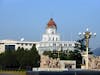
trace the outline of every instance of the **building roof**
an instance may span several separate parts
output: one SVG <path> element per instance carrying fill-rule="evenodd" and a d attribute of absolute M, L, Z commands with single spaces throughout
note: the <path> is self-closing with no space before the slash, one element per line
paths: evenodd
<path fill-rule="evenodd" d="M 57 28 L 56 24 L 52 18 L 51 18 L 47 24 L 47 28 L 56 28 L 57 30 Z"/>

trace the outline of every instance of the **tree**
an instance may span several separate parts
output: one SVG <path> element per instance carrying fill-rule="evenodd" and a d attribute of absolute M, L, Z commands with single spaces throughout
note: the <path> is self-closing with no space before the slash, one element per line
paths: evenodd
<path fill-rule="evenodd" d="M 24 70 L 22 69 L 27 70 L 27 69 L 30 70 L 33 68 L 31 67 L 39 67 L 40 65 L 39 61 L 40 63 L 40 55 L 39 55 L 35 45 L 34 44 L 30 50 L 26 49 L 25 49 L 22 47 L 21 49 L 19 46 L 17 50 L 8 50 L 3 53 L 0 54 L 0 69 L 10 69 L 14 70 L 15 69 L 20 70 Z"/>
<path fill-rule="evenodd" d="M 2 68 L 3 69 L 7 69 L 11 70 L 12 69 L 16 69 L 18 66 L 18 62 L 16 58 L 15 51 L 14 50 L 12 51 L 13 50 L 9 50 L 5 52 L 0 54 L 0 64 Z"/>
<path fill-rule="evenodd" d="M 82 53 L 82 51 L 86 51 L 86 49 L 85 38 L 81 38 L 83 39 L 77 40 L 77 41 L 79 44 L 75 44 L 75 48 L 80 50 Z M 89 54 L 93 54 L 93 51 L 92 53 L 91 48 L 89 48 L 88 51 Z M 78 45 L 80 44 L 80 46 Z"/>
<path fill-rule="evenodd" d="M 39 67 L 40 65 L 40 56 L 36 48 L 36 45 L 33 45 L 30 51 L 30 56 L 31 58 L 30 59 L 32 60 L 31 64 L 32 62 L 32 67 Z"/>
<path fill-rule="evenodd" d="M 20 66 L 19 65 L 19 69 L 32 69 L 32 67 L 39 67 L 40 65 L 39 66 L 40 57 L 37 50 L 35 45 L 34 44 L 30 50 L 29 50 L 22 48 L 18 48 L 16 52 L 17 58 L 19 62 Z"/>
<path fill-rule="evenodd" d="M 86 51 L 85 39 L 83 38 L 76 41 L 80 44 L 75 43 L 75 48 L 80 50 L 81 51 Z"/>
<path fill-rule="evenodd" d="M 40 62 L 39 64 L 40 60 L 40 55 L 39 55 L 35 45 L 34 44 L 30 50 L 25 49 L 27 50 L 20 49 L 22 50 L 18 51 L 20 52 L 19 55 L 19 61 L 21 66 L 20 67 L 20 68 L 25 69 L 32 69 L 34 67 L 39 67 L 40 65 L 39 66 Z M 17 55 L 18 55 L 18 54 L 17 53 Z"/>
<path fill-rule="evenodd" d="M 26 52 L 25 51 L 23 47 L 22 48 L 18 47 L 18 49 L 16 51 L 16 57 L 19 63 L 19 70 L 24 68 L 22 67 L 24 66 L 23 63 L 23 59 L 22 59 Z"/>
<path fill-rule="evenodd" d="M 72 57 L 75 61 L 76 59 L 76 66 L 77 68 L 81 68 L 82 61 L 82 57 L 80 51 L 78 50 L 74 50 L 72 53 Z"/>

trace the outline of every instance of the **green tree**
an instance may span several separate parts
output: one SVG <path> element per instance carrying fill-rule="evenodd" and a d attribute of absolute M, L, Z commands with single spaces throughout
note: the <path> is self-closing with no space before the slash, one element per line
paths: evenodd
<path fill-rule="evenodd" d="M 40 65 L 40 56 L 37 50 L 35 45 L 33 45 L 30 51 L 30 58 L 32 62 L 30 63 L 32 63 L 32 67 L 39 67 Z"/>
<path fill-rule="evenodd" d="M 86 46 L 85 41 L 86 43 L 85 38 L 83 38 L 79 40 L 76 41 L 80 44 L 75 44 L 75 48 L 80 50 L 82 53 L 82 51 L 86 51 Z M 92 53 L 91 48 L 89 48 L 88 51 L 89 54 L 93 54 L 93 51 Z"/>
<path fill-rule="evenodd" d="M 18 62 L 16 58 L 15 51 L 14 50 L 12 51 L 13 50 L 9 50 L 5 52 L 0 54 L 0 64 L 3 70 L 4 69 L 16 69 L 18 66 Z"/>
<path fill-rule="evenodd" d="M 39 55 L 35 45 L 34 44 L 30 50 L 26 49 L 25 49 L 22 47 L 21 49 L 19 46 L 17 50 L 8 50 L 3 53 L 0 54 L 0 69 L 10 69 L 14 70 L 15 69 L 20 70 L 24 69 L 24 70 L 28 69 L 32 69 L 32 67 L 39 67 L 40 65 L 39 61 L 40 63 L 40 55 Z"/>
<path fill-rule="evenodd" d="M 37 50 L 35 45 L 34 44 L 30 50 L 29 50 L 21 48 L 18 48 L 17 53 L 17 57 L 20 65 L 19 69 L 29 69 L 27 68 L 32 69 L 32 67 L 39 67 L 40 65 L 39 66 L 40 58 L 40 57 Z"/>
<path fill-rule="evenodd" d="M 19 63 L 19 70 L 24 68 L 22 67 L 24 66 L 23 63 L 23 57 L 25 54 L 26 53 L 23 47 L 22 48 L 18 47 L 18 49 L 16 51 L 16 57 Z"/>
<path fill-rule="evenodd" d="M 85 39 L 83 38 L 76 41 L 79 43 L 75 43 L 75 48 L 80 50 L 81 51 L 86 51 Z"/>

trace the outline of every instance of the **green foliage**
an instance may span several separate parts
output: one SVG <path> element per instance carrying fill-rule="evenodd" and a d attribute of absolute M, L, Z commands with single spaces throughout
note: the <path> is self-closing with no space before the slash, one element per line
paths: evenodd
<path fill-rule="evenodd" d="M 84 38 L 76 41 L 80 43 L 80 47 L 78 44 L 75 44 L 75 48 L 80 50 L 82 53 L 82 51 L 86 51 L 86 47 L 85 40 Z M 89 48 L 88 51 L 89 54 L 93 54 L 93 51 L 92 53 L 91 48 Z"/>
<path fill-rule="evenodd" d="M 30 56 L 33 57 L 29 60 L 32 60 L 32 66 L 35 67 L 39 67 L 40 66 L 39 62 L 40 64 L 40 55 L 39 55 L 37 50 L 34 44 L 30 51 Z"/>
<path fill-rule="evenodd" d="M 79 40 L 77 40 L 77 41 L 79 44 L 75 44 L 75 48 L 76 48 L 82 51 L 86 51 L 85 39 L 83 38 Z M 80 44 L 80 45 L 79 45 Z"/>
<path fill-rule="evenodd" d="M 5 51 L 5 52 L 0 54 L 0 69 L 5 69 L 5 70 L 9 69 L 12 70 L 10 69 L 14 70 L 14 69 L 18 70 L 27 69 L 31 69 L 33 67 L 39 67 L 39 65 L 40 57 L 36 48 L 35 46 L 36 45 L 32 46 L 33 47 L 29 50 L 22 48 L 18 47 L 18 49 L 16 50 L 10 50 L 12 51 L 8 50 L 10 51 Z"/>
<path fill-rule="evenodd" d="M 1 53 L 0 56 L 0 62 L 1 60 L 0 65 L 2 69 L 13 67 L 11 68 L 16 68 L 18 66 L 18 62 L 16 58 L 15 51 L 9 51 L 11 50 L 4 52 L 6 53 Z"/>

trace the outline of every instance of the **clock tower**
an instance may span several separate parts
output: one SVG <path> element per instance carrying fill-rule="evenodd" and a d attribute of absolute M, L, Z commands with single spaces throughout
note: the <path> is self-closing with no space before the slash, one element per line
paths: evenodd
<path fill-rule="evenodd" d="M 46 31 L 44 35 L 43 33 L 42 41 L 59 41 L 60 39 L 60 37 L 57 33 L 57 26 L 55 22 L 54 22 L 52 18 L 51 18 L 47 24 L 46 29 Z"/>

